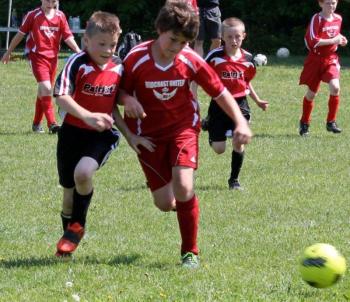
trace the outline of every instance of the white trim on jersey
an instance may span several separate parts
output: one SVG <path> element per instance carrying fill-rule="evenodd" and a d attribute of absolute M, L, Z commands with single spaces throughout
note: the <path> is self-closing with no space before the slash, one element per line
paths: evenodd
<path fill-rule="evenodd" d="M 142 44 L 137 45 L 129 51 L 129 52 L 126 56 L 123 61 L 124 61 L 133 53 L 141 51 L 146 50 L 149 48 L 147 47 L 143 47 L 146 43 L 147 45 L 146 41 L 145 43 L 140 43 Z"/>
<path fill-rule="evenodd" d="M 63 68 L 61 76 L 61 80 L 60 89 L 58 95 L 67 95 L 68 93 L 69 86 L 70 82 L 69 76 L 71 69 L 73 63 L 79 58 L 85 54 L 84 50 L 83 52 L 78 53 L 69 57 L 68 61 L 64 68 Z"/>
<path fill-rule="evenodd" d="M 179 61 L 180 60 L 190 68 L 191 68 L 194 73 L 197 73 L 197 71 L 195 67 L 192 63 L 187 57 L 182 54 L 181 53 L 178 57 Z"/>
<path fill-rule="evenodd" d="M 222 96 L 224 93 L 228 92 L 227 88 L 225 86 L 224 88 L 220 94 L 217 96 L 212 98 L 215 100 Z"/>
<path fill-rule="evenodd" d="M 148 53 L 147 54 L 140 58 L 133 67 L 132 72 L 133 72 L 141 65 L 147 61 L 151 59 Z"/>
<path fill-rule="evenodd" d="M 204 60 L 205 60 L 206 62 L 209 57 L 210 56 L 215 52 L 220 51 L 224 51 L 224 46 L 220 46 L 220 47 L 213 49 L 210 51 L 208 53 Z"/>

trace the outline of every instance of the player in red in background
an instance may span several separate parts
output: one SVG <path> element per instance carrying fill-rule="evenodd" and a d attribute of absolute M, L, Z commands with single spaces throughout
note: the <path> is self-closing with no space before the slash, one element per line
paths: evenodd
<path fill-rule="evenodd" d="M 119 24 L 119 18 L 115 15 L 103 12 L 95 12 L 88 21 L 84 37 L 85 50 L 70 57 L 56 82 L 54 94 L 57 98 L 58 105 L 66 112 L 62 126 L 58 134 L 57 153 L 57 164 L 60 184 L 63 188 L 63 205 L 62 218 L 64 234 L 57 244 L 57 256 L 70 255 L 77 247 L 84 234 L 87 212 L 93 193 L 93 184 L 92 180 L 95 173 L 107 160 L 111 152 L 116 148 L 119 138 L 119 133 L 112 126 L 114 122 L 112 116 L 113 110 L 116 124 L 126 138 L 130 146 L 137 152 L 139 143 L 152 151 L 152 144 L 146 139 L 132 134 L 126 126 L 116 107 L 116 98 L 123 69 L 121 62 L 117 63 L 112 58 L 116 48 L 121 31 Z"/>
<path fill-rule="evenodd" d="M 305 42 L 309 52 L 305 60 L 303 69 L 300 78 L 300 84 L 308 85 L 308 89 L 304 97 L 303 102 L 302 115 L 300 121 L 299 135 L 304 136 L 309 135 L 309 127 L 311 119 L 311 115 L 314 105 L 314 99 L 319 89 L 321 81 L 328 83 L 330 94 L 328 104 L 328 113 L 326 123 L 326 130 L 337 134 L 342 131 L 338 126 L 336 122 L 336 116 L 339 108 L 340 98 L 340 84 L 339 80 L 340 76 L 340 66 L 338 56 L 336 52 L 338 45 L 342 46 L 346 46 L 348 41 L 341 33 L 342 17 L 335 12 L 338 2 L 337 0 L 318 0 L 319 4 L 322 10 L 313 16 L 307 30 L 305 37 Z"/>
<path fill-rule="evenodd" d="M 75 52 L 80 52 L 80 48 L 75 41 L 73 36 L 70 30 L 64 13 L 56 8 L 58 4 L 58 0 L 42 0 L 42 6 L 27 13 L 23 20 L 18 32 L 11 41 L 9 48 L 3 56 L 1 60 L 5 65 L 9 62 L 11 53 L 27 34 L 25 51 L 29 59 L 33 74 L 38 84 L 38 90 L 32 129 L 36 133 L 44 133 L 41 123 L 44 113 L 46 118 L 49 133 L 55 133 L 59 130 L 56 120 L 52 102 L 52 87 L 55 77 L 61 40 L 63 39 L 66 44 Z"/>
<path fill-rule="evenodd" d="M 255 91 L 251 82 L 256 73 L 256 68 L 251 54 L 241 48 L 242 43 L 246 36 L 245 27 L 244 23 L 240 19 L 234 18 L 229 18 L 224 20 L 221 27 L 224 46 L 213 50 L 207 55 L 206 60 L 213 68 L 216 72 L 225 86 L 229 90 L 236 100 L 244 117 L 249 121 L 250 119 L 250 110 L 246 96 L 249 95 L 261 109 L 265 111 L 268 106 L 268 102 L 260 99 L 258 95 Z M 202 127 L 204 131 L 206 127 L 209 133 L 209 142 L 214 151 L 219 154 L 224 153 L 226 148 L 226 140 L 229 131 L 231 133 L 235 129 L 235 125 L 231 118 L 220 108 L 215 100 L 212 100 L 209 107 L 207 118 L 202 121 Z M 243 163 L 244 155 L 244 145 L 233 140 L 232 144 L 233 146 L 231 165 L 231 173 L 228 182 L 230 189 L 242 189 L 238 180 L 238 177 Z"/>
<path fill-rule="evenodd" d="M 199 264 L 198 259 L 197 234 L 199 215 L 199 208 L 198 199 L 194 191 L 194 172 L 198 164 L 198 139 L 200 128 L 199 106 L 190 89 L 191 82 L 196 81 L 208 94 L 214 98 L 236 124 L 235 137 L 236 144 L 244 144 L 249 142 L 252 135 L 247 122 L 242 115 L 237 104 L 232 96 L 222 83 L 212 68 L 195 52 L 187 44 L 197 36 L 199 25 L 199 17 L 186 0 L 170 1 L 161 9 L 155 22 L 156 29 L 159 35 L 156 40 L 144 42 L 135 47 L 124 60 L 125 73 L 122 79 L 121 87 L 129 96 L 124 95 L 121 100 L 125 107 L 126 116 L 125 120 L 132 133 L 149 137 L 156 146 L 154 153 L 142 148 L 139 158 L 156 206 L 163 211 L 170 211 L 176 209 L 182 242 L 181 249 L 181 258 L 183 267 L 196 268 Z"/>

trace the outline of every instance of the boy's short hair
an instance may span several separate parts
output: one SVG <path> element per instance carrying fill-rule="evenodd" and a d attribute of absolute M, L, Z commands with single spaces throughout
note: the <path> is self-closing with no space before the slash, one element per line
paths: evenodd
<path fill-rule="evenodd" d="M 162 7 L 155 21 L 155 28 L 161 32 L 172 31 L 177 34 L 182 34 L 186 38 L 192 41 L 197 37 L 199 29 L 199 18 L 193 8 L 187 0 L 170 0 Z"/>
<path fill-rule="evenodd" d="M 244 22 L 240 19 L 235 17 L 231 17 L 226 19 L 222 22 L 222 34 L 224 33 L 225 29 L 232 27 L 242 26 L 241 27 L 243 28 L 243 32 L 245 32 L 245 26 Z"/>
<path fill-rule="evenodd" d="M 91 15 L 91 16 L 87 22 L 86 31 L 85 29 L 85 34 L 90 37 L 98 33 L 122 34 L 121 33 L 122 31 L 120 27 L 120 22 L 119 18 L 115 15 L 107 12 L 97 11 Z"/>

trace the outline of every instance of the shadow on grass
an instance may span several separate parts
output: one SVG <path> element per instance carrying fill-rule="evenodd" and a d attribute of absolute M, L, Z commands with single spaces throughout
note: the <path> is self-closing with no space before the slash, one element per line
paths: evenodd
<path fill-rule="evenodd" d="M 75 262 L 87 264 L 105 264 L 113 266 L 122 265 L 130 265 L 137 261 L 142 256 L 138 254 L 132 254 L 130 255 L 118 255 L 112 258 L 105 258 L 91 257 L 91 256 L 75 258 L 73 255 L 73 257 L 59 258 L 54 256 L 36 257 L 32 257 L 17 259 L 4 260 L 0 260 L 0 267 L 9 269 L 21 267 L 31 267 L 50 266 L 55 265 L 61 263 L 68 263 Z"/>

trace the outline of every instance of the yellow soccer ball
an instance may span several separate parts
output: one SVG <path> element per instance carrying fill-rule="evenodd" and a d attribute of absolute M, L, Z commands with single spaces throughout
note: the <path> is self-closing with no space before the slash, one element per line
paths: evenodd
<path fill-rule="evenodd" d="M 306 248 L 304 252 L 300 261 L 299 267 L 301 275 L 303 280 L 313 287 L 318 288 L 323 288 L 328 287 L 334 284 L 340 280 L 344 276 L 346 269 L 346 261 L 344 257 L 340 254 L 336 248 L 331 245 L 323 243 L 318 243 L 313 245 Z"/>

